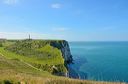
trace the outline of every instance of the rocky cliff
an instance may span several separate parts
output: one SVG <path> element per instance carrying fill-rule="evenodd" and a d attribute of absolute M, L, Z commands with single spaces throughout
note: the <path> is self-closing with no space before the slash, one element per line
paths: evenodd
<path fill-rule="evenodd" d="M 53 46 L 59 49 L 59 51 L 60 49 L 65 62 L 65 67 L 67 68 L 67 72 L 63 74 L 61 74 L 61 75 L 72 78 L 78 78 L 78 74 L 70 67 L 70 63 L 71 65 L 73 63 L 73 59 L 70 51 L 70 47 L 67 41 L 63 40 L 59 40 L 61 41 L 54 41 L 50 42 L 51 46 Z M 72 76 L 72 74 L 73 74 L 73 75 Z M 74 77 L 74 75 L 75 75 L 75 76 Z"/>
<path fill-rule="evenodd" d="M 56 42 L 52 41 L 51 44 L 51 45 L 61 50 L 62 54 L 62 55 L 64 59 L 67 64 L 72 63 L 73 59 L 71 54 L 69 45 L 67 41 L 63 40 L 59 41 L 54 41 Z"/>
<path fill-rule="evenodd" d="M 24 56 L 28 59 L 33 59 L 29 61 L 27 60 L 27 62 L 32 64 L 34 67 L 44 70 L 56 75 L 62 75 L 60 76 L 64 75 L 65 77 L 68 71 L 69 70 L 67 65 L 71 63 L 72 63 L 73 60 L 72 57 L 69 46 L 68 42 L 64 40 L 33 40 L 28 39 L 26 40 L 21 40 L 13 41 L 13 43 L 5 48 L 5 50 L 11 51 L 11 52 L 16 54 L 19 55 Z M 22 60 L 26 60 L 27 59 L 22 59 Z M 11 42 L 10 40 L 9 42 Z"/>

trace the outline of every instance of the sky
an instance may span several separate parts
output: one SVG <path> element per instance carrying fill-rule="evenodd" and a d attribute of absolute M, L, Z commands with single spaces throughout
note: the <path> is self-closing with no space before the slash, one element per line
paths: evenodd
<path fill-rule="evenodd" d="M 15 39 L 23 39 L 28 38 L 29 33 L 33 39 L 62 39 L 70 41 L 128 41 L 128 0 L 0 0 L 0 38 Z"/>

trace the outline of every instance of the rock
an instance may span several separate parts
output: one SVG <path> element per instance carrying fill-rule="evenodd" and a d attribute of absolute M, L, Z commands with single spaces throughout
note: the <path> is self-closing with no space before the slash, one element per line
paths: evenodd
<path fill-rule="evenodd" d="M 67 41 L 63 41 L 62 44 L 62 48 L 61 49 L 62 55 L 65 60 L 65 62 L 70 63 L 72 63 L 73 59 L 72 60 L 72 55 L 71 54 L 69 45 Z"/>
<path fill-rule="evenodd" d="M 55 41 L 54 43 L 52 40 L 51 45 L 61 50 L 63 58 L 64 58 L 65 62 L 65 63 L 69 64 L 72 63 L 73 59 L 71 54 L 69 45 L 67 41 L 63 40 L 61 42 L 61 40 L 57 42 Z"/>

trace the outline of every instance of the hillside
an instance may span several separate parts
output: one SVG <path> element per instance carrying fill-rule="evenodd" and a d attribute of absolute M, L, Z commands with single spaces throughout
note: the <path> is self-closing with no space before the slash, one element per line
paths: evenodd
<path fill-rule="evenodd" d="M 13 41 L 9 40 L 11 41 L 6 41 L 1 43 L 0 53 L 1 53 L 8 58 L 15 59 L 17 59 L 28 63 L 37 68 L 41 70 L 50 72 L 52 74 L 58 75 L 62 75 L 62 76 L 66 75 L 67 71 L 66 64 L 70 62 L 72 62 L 72 58 L 70 54 L 70 50 L 65 56 L 65 50 L 66 52 L 65 46 L 68 46 L 64 43 L 68 43 L 66 41 L 62 40 L 57 41 L 51 40 L 53 41 L 47 40 L 48 41 L 40 40 L 21 40 Z"/>
<path fill-rule="evenodd" d="M 0 84 L 61 84 L 95 84 L 114 84 L 112 83 L 98 82 L 90 81 L 86 81 L 70 79 L 69 78 L 61 77 L 60 76 L 65 76 L 65 75 L 68 71 L 66 66 L 67 64 L 72 62 L 72 56 L 71 56 L 69 47 L 67 42 L 63 40 L 55 40 L 32 40 L 4 40 L 0 41 Z M 60 75 L 58 76 L 60 77 L 56 76 L 54 75 Z M 119 84 L 121 83 L 116 83 Z"/>

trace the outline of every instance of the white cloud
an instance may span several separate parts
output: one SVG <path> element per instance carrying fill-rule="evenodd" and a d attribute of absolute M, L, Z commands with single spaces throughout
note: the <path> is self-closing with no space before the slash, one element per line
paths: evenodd
<path fill-rule="evenodd" d="M 20 1 L 18 0 L 3 0 L 3 3 L 6 4 L 11 5 L 16 4 Z"/>
<path fill-rule="evenodd" d="M 0 32 L 0 38 L 11 39 L 25 39 L 29 38 L 29 33 L 32 39 L 66 39 L 65 35 L 61 34 L 57 34 L 45 33 L 44 34 L 35 32 Z"/>
<path fill-rule="evenodd" d="M 40 39 L 48 35 L 46 34 L 42 34 L 31 32 L 0 32 L 0 38 L 14 39 L 25 39 L 29 37 L 29 33 L 30 34 L 32 38 L 37 39 L 39 39 L 40 37 Z"/>
<path fill-rule="evenodd" d="M 56 3 L 52 4 L 51 3 L 51 8 L 58 9 L 62 7 L 62 4 Z"/>

